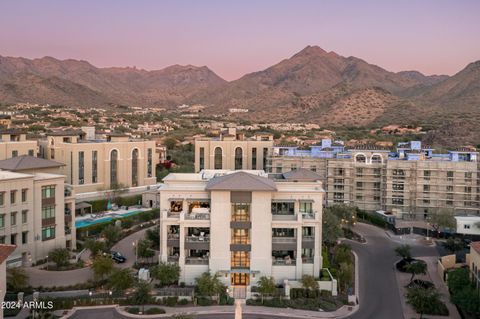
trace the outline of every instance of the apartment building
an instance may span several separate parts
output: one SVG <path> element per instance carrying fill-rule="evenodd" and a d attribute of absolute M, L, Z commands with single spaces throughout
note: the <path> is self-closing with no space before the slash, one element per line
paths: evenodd
<path fill-rule="evenodd" d="M 6 293 L 6 260 L 11 253 L 15 250 L 15 246 L 11 245 L 6 245 L 0 244 L 0 305 L 3 305 L 4 298 Z M 0 319 L 3 319 L 3 309 L 0 309 Z"/>
<path fill-rule="evenodd" d="M 158 191 L 160 206 L 160 261 L 178 263 L 181 268 L 181 281 L 190 284 L 204 272 L 217 273 L 226 285 L 248 296 L 252 285 L 262 276 L 271 276 L 279 283 L 283 283 L 284 279 L 299 280 L 305 274 L 318 276 L 322 263 L 321 249 L 322 237 L 322 205 L 324 193 L 319 175 L 308 170 L 299 170 L 284 174 L 275 179 L 269 178 L 263 170 L 230 171 L 226 170 L 203 170 L 198 173 L 172 173 L 167 176 Z"/>
<path fill-rule="evenodd" d="M 246 138 L 243 133 L 237 133 L 236 128 L 230 128 L 222 132 L 219 137 L 213 138 L 199 138 L 195 140 L 195 171 L 198 172 L 204 169 L 243 170 L 264 170 L 267 166 L 268 153 L 273 145 L 273 135 L 269 133 L 257 133 L 251 138 Z"/>
<path fill-rule="evenodd" d="M 73 249 L 76 245 L 76 236 L 74 224 L 75 218 L 73 209 L 75 200 L 71 189 L 65 184 L 63 175 L 44 173 L 29 174 L 7 171 L 0 171 L 0 244 L 16 245 L 16 249 L 9 257 L 6 262 L 9 267 L 27 265 L 45 258 L 52 249 L 61 247 Z"/>
<path fill-rule="evenodd" d="M 477 288 L 480 288 L 480 242 L 476 241 L 478 242 L 472 242 L 470 245 L 470 249 L 469 258 L 467 258 L 468 265 L 470 270 L 471 276 L 472 281 Z"/>
<path fill-rule="evenodd" d="M 313 146 L 308 150 L 301 150 L 297 147 L 277 145 L 270 152 L 267 170 L 274 175 L 300 168 L 310 169 L 321 175 L 327 193 L 325 205 L 343 203 L 352 204 L 369 211 L 382 210 L 396 212 L 398 218 L 423 219 L 441 209 L 448 209 L 460 214 L 478 214 L 480 210 L 480 197 L 478 167 L 478 153 L 475 149 L 463 148 L 452 150 L 447 153 L 439 154 L 429 147 L 423 147 L 420 141 L 400 143 L 395 151 L 372 145 L 361 145 L 346 149 L 342 143 L 323 140 L 320 145 Z"/>
<path fill-rule="evenodd" d="M 59 162 L 66 165 L 60 168 L 60 173 L 66 176 L 67 183 L 73 186 L 76 193 L 95 192 L 95 191 L 111 189 L 117 186 L 132 187 L 156 184 L 156 174 L 155 170 L 158 163 L 158 158 L 155 154 L 156 145 L 154 141 L 139 139 L 133 139 L 123 134 L 107 133 L 105 138 L 97 136 L 93 127 L 83 127 L 80 131 L 64 131 L 47 134 L 46 138 L 39 141 L 41 157 Z"/>
<path fill-rule="evenodd" d="M 37 141 L 31 140 L 27 140 L 26 135 L 24 132 L 12 129 L 8 129 L 0 131 L 0 160 L 2 160 L 22 155 L 37 156 Z"/>

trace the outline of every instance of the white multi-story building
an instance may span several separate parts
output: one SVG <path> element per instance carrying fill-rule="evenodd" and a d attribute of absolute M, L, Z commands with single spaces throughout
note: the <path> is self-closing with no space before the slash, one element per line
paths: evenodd
<path fill-rule="evenodd" d="M 250 287 L 262 276 L 272 276 L 279 284 L 286 279 L 298 280 L 306 274 L 318 277 L 322 262 L 321 250 L 322 236 L 322 204 L 324 193 L 319 175 L 308 170 L 301 169 L 273 179 L 268 178 L 264 171 L 256 170 L 244 171 L 204 170 L 199 173 L 178 173 L 167 175 L 156 196 L 160 207 L 160 261 L 169 262 L 177 262 L 181 268 L 181 281 L 190 284 L 194 283 L 195 278 L 205 272 L 217 273 L 225 284 L 244 291 L 248 297 Z"/>
<path fill-rule="evenodd" d="M 7 244 L 16 245 L 16 249 L 6 261 L 8 267 L 28 265 L 41 259 L 45 259 L 49 252 L 56 248 L 75 248 L 74 205 L 75 200 L 72 192 L 65 184 L 63 175 L 44 173 L 36 173 L 30 174 L 7 171 L 0 171 L 0 244 Z"/>

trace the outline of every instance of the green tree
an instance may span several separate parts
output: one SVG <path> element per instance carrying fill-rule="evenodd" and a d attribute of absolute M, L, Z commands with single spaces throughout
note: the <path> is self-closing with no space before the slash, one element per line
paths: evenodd
<path fill-rule="evenodd" d="M 145 239 L 143 239 L 138 241 L 137 254 L 139 258 L 148 259 L 148 258 L 152 258 L 155 254 L 155 253 L 151 248 L 152 244 L 149 240 Z"/>
<path fill-rule="evenodd" d="M 348 227 L 355 225 L 357 216 L 357 209 L 356 207 L 344 204 L 337 204 L 326 208 L 329 209 L 340 221 L 341 225 L 345 225 Z"/>
<path fill-rule="evenodd" d="M 314 290 L 315 290 L 319 289 L 319 285 L 317 281 L 314 276 L 308 275 L 303 275 L 301 279 L 302 286 L 307 289 Z"/>
<path fill-rule="evenodd" d="M 405 260 L 411 259 L 411 246 L 407 244 L 405 244 L 395 248 L 396 255 L 400 257 Z"/>
<path fill-rule="evenodd" d="M 406 296 L 406 301 L 414 308 L 416 312 L 420 314 L 420 319 L 423 319 L 423 314 L 434 313 L 439 304 L 441 303 L 440 298 L 440 294 L 434 289 L 427 289 L 420 287 L 411 287 L 413 288 L 408 288 Z"/>
<path fill-rule="evenodd" d="M 86 249 L 90 250 L 92 257 L 94 257 L 102 253 L 106 248 L 105 243 L 103 242 L 91 239 L 89 239 L 85 241 L 84 246 Z"/>
<path fill-rule="evenodd" d="M 113 225 L 109 225 L 103 229 L 101 233 L 101 235 L 105 238 L 107 247 L 110 248 L 118 241 L 121 235 L 121 228 L 117 226 Z"/>
<path fill-rule="evenodd" d="M 340 265 L 342 263 L 353 264 L 353 256 L 351 251 L 351 247 L 347 244 L 343 243 L 338 245 L 337 245 L 334 250 L 333 257 L 333 261 L 336 265 Z"/>
<path fill-rule="evenodd" d="M 151 300 L 150 291 L 151 293 L 151 285 L 148 283 L 142 280 L 141 280 L 137 283 L 135 291 L 132 297 L 132 300 L 135 305 L 141 305 L 142 307 L 142 313 L 144 313 L 144 305 L 149 303 Z"/>
<path fill-rule="evenodd" d="M 177 140 L 171 137 L 169 137 L 164 140 L 164 144 L 167 148 L 167 150 L 171 150 L 174 149 L 177 143 Z"/>
<path fill-rule="evenodd" d="M 446 249 L 452 253 L 456 253 L 458 251 L 462 250 L 464 247 L 464 245 L 461 239 L 457 238 L 455 238 L 449 237 L 443 244 L 443 245 Z"/>
<path fill-rule="evenodd" d="M 146 234 L 145 238 L 148 240 L 152 243 L 153 247 L 159 247 L 160 243 L 160 237 L 159 226 L 157 226 L 152 229 L 148 229 L 146 232 Z"/>
<path fill-rule="evenodd" d="M 135 281 L 134 277 L 130 268 L 119 269 L 115 268 L 111 273 L 108 279 L 107 287 L 113 291 L 123 291 L 127 289 L 132 287 L 134 285 Z"/>
<path fill-rule="evenodd" d="M 153 278 L 159 281 L 161 286 L 171 285 L 176 283 L 179 279 L 181 270 L 178 264 L 169 263 L 162 262 L 151 269 L 151 274 Z"/>
<path fill-rule="evenodd" d="M 195 279 L 196 284 L 196 288 L 198 295 L 203 296 L 210 297 L 221 294 L 225 291 L 225 287 L 219 279 L 217 274 L 213 275 L 208 272 L 206 272 L 201 275 Z"/>
<path fill-rule="evenodd" d="M 457 305 L 464 313 L 474 318 L 480 318 L 480 297 L 476 288 L 472 283 L 469 270 L 466 268 L 461 268 L 450 271 L 448 274 L 448 286 L 451 293 L 451 301 Z"/>
<path fill-rule="evenodd" d="M 98 280 L 102 280 L 106 278 L 107 276 L 111 274 L 114 269 L 114 262 L 111 258 L 103 256 L 98 256 L 93 260 L 92 267 L 95 278 Z"/>
<path fill-rule="evenodd" d="M 341 262 L 339 266 L 338 275 L 339 285 L 341 289 L 345 292 L 351 284 L 353 280 L 353 265 L 345 262 Z"/>
<path fill-rule="evenodd" d="M 23 289 L 23 288 L 27 287 L 29 279 L 29 278 L 24 269 L 22 268 L 7 268 L 7 282 L 8 290 L 18 291 Z"/>
<path fill-rule="evenodd" d="M 342 236 L 342 228 L 341 230 L 339 219 L 331 209 L 327 208 L 324 211 L 323 215 L 322 234 L 322 239 L 326 246 L 333 246 L 337 241 L 340 236 Z"/>
<path fill-rule="evenodd" d="M 429 222 L 436 231 L 439 232 L 444 229 L 446 228 L 451 229 L 455 229 L 456 227 L 456 221 L 454 217 L 454 211 L 450 209 L 442 209 L 437 212 L 430 215 L 429 218 Z"/>
<path fill-rule="evenodd" d="M 69 264 L 70 254 L 69 250 L 65 248 L 57 248 L 49 252 L 49 260 L 51 260 L 56 264 L 57 268 L 68 265 Z"/>
<path fill-rule="evenodd" d="M 269 277 L 263 276 L 259 278 L 258 287 L 258 291 L 261 295 L 262 304 L 263 304 L 264 296 L 268 295 L 272 295 L 275 293 L 276 289 L 275 283 L 273 277 Z"/>
<path fill-rule="evenodd" d="M 427 272 L 427 265 L 425 262 L 416 260 L 410 263 L 409 263 L 405 266 L 405 270 L 408 272 L 412 274 L 410 281 L 411 283 L 416 275 L 422 274 L 425 275 Z"/>

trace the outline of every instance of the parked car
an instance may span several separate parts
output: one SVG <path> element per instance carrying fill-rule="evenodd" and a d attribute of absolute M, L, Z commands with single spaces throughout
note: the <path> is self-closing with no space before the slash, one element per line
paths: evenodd
<path fill-rule="evenodd" d="M 120 263 L 124 263 L 126 261 L 126 257 L 125 257 L 119 252 L 112 251 L 111 253 L 111 257 L 115 262 Z"/>

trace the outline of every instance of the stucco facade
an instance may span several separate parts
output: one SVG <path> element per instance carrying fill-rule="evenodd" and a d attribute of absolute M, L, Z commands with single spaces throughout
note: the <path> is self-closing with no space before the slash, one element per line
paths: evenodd
<path fill-rule="evenodd" d="M 8 130 L 4 131 L 0 131 L 0 160 L 2 160 L 17 156 L 26 155 L 37 156 L 37 141 L 31 140 L 26 140 L 26 134 L 21 132 L 17 132 L 13 130 Z"/>
<path fill-rule="evenodd" d="M 48 135 L 46 139 L 39 140 L 41 157 L 66 164 L 60 169 L 60 173 L 65 175 L 67 182 L 73 186 L 76 193 L 94 192 L 100 190 L 107 190 L 119 185 L 123 187 L 132 187 L 156 184 L 156 174 L 155 170 L 159 160 L 155 153 L 156 146 L 154 141 L 146 140 L 135 140 L 123 135 L 108 135 L 106 139 L 97 139 L 82 132 L 66 132 Z"/>
<path fill-rule="evenodd" d="M 72 191 L 65 187 L 64 176 L 60 175 L 44 173 L 29 174 L 0 171 L 0 243 L 16 245 L 16 248 L 7 261 L 8 266 L 28 265 L 46 257 L 52 249 L 61 247 L 74 249 L 76 245 L 76 237 L 74 223 L 75 219 L 74 212 L 74 197 Z"/>
<path fill-rule="evenodd" d="M 159 188 L 160 216 L 160 261 L 178 263 L 182 270 L 180 281 L 190 284 L 201 274 L 208 271 L 220 275 L 220 279 L 234 290 L 241 288 L 248 294 L 252 285 L 262 276 L 271 276 L 280 284 L 286 279 L 299 280 L 305 274 L 318 276 L 322 264 L 321 249 L 322 204 L 324 193 L 321 182 L 317 180 L 295 181 L 288 179 L 270 180 L 263 171 L 246 171 L 236 172 L 220 170 L 212 171 L 207 170 L 194 174 L 170 174 L 164 180 L 164 185 Z M 211 186 L 220 179 L 225 179 L 222 183 Z M 263 186 L 264 182 L 270 186 Z"/>

